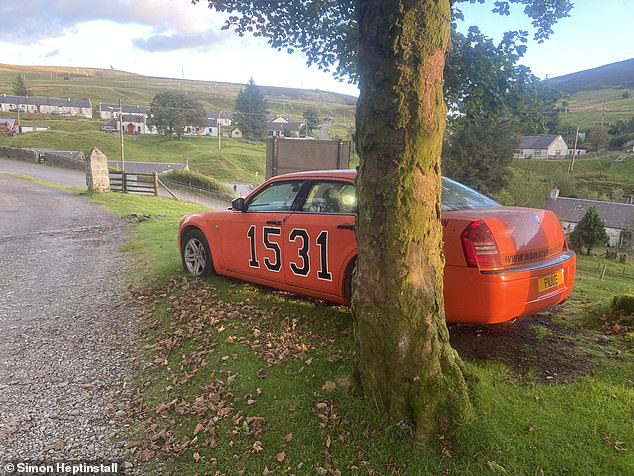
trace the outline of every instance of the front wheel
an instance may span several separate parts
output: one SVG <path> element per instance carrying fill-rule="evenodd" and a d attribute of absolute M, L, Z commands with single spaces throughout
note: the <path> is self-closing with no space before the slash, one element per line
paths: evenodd
<path fill-rule="evenodd" d="M 186 233 L 182 241 L 182 246 L 181 253 L 184 270 L 188 272 L 193 276 L 208 276 L 214 274 L 214 269 L 211 255 L 208 243 L 204 235 L 201 231 L 196 229 Z"/>

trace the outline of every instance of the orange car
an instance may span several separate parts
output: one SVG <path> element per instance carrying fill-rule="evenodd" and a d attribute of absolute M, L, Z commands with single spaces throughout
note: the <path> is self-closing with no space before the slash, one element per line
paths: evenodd
<path fill-rule="evenodd" d="M 357 251 L 354 229 L 356 200 L 353 169 L 295 173 L 273 177 L 246 197 L 234 200 L 230 209 L 197 213 L 184 217 L 179 224 L 179 243 L 184 269 L 195 276 L 215 273 L 342 304 L 350 303 L 351 282 Z M 514 207 L 505 207 L 457 182 L 443 178 L 442 193 L 442 217 L 445 257 L 444 291 L 447 322 L 499 323 L 547 309 L 566 299 L 575 283 L 576 255 L 568 249 L 558 218 L 551 211 Z"/>

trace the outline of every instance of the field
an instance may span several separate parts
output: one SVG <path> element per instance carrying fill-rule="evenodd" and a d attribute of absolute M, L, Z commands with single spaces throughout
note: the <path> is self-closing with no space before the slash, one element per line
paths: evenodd
<path fill-rule="evenodd" d="M 601 89 L 585 90 L 574 93 L 568 99 L 569 104 L 568 113 L 561 113 L 560 116 L 562 125 L 574 127 L 579 123 L 582 130 L 601 124 L 602 120 L 604 104 L 605 102 L 605 124 L 613 123 L 620 119 L 627 121 L 631 119 L 634 115 L 634 88 L 630 89 L 612 88 L 603 88 Z M 633 97 L 625 98 L 622 96 L 625 91 L 629 91 Z"/>
<path fill-rule="evenodd" d="M 624 160 L 617 162 L 618 158 L 623 158 L 624 154 L 616 152 L 611 152 L 599 155 L 595 153 L 591 153 L 585 158 L 576 159 L 573 172 L 571 176 L 577 190 L 584 189 L 594 191 L 609 198 L 615 189 L 630 190 L 634 187 L 634 154 L 626 155 Z M 516 160 L 512 162 L 512 168 L 532 172 L 543 178 L 552 182 L 559 176 L 567 175 L 569 160 Z"/>
<path fill-rule="evenodd" d="M 612 333 L 603 318 L 613 294 L 634 291 L 634 264 L 609 261 L 605 278 L 600 280 L 601 257 L 580 257 L 576 288 L 569 301 L 559 308 L 507 326 L 450 326 L 452 341 L 476 382 L 472 392 L 477 414 L 472 421 L 442 435 L 427 448 L 413 446 L 407 424 L 391 425 L 378 416 L 368 400 L 350 395 L 348 388 L 353 352 L 352 321 L 348 309 L 222 278 L 188 279 L 182 273 L 172 231 L 185 210 L 163 200 L 100 194 L 92 199 L 124 217 L 134 210 L 162 216 L 136 225 L 131 250 L 146 257 L 148 274 L 135 276 L 135 282 L 149 282 L 139 288 L 138 299 L 147 306 L 146 331 L 139 364 L 139 395 L 129 417 L 134 429 L 128 444 L 134 457 L 144 461 L 145 472 L 152 473 L 158 466 L 173 474 L 337 474 L 409 475 L 442 474 L 607 474 L 622 475 L 634 473 L 634 334 Z"/>
<path fill-rule="evenodd" d="M 228 83 L 149 77 L 121 71 L 86 68 L 21 66 L 0 64 L 0 93 L 12 94 L 12 84 L 18 74 L 23 74 L 27 85 L 33 95 L 56 97 L 70 97 L 78 99 L 91 99 L 93 106 L 97 106 L 101 102 L 115 105 L 120 98 L 125 105 L 149 105 L 155 95 L 159 92 L 172 89 L 185 91 L 194 98 L 200 100 L 206 109 L 213 112 L 233 111 L 238 93 L 244 85 Z M 343 123 L 352 123 L 356 101 L 355 97 L 318 90 L 306 90 L 265 86 L 259 86 L 267 100 L 272 113 L 289 115 L 297 120 L 302 117 L 304 110 L 310 106 L 315 107 L 322 117 L 332 117 Z"/>

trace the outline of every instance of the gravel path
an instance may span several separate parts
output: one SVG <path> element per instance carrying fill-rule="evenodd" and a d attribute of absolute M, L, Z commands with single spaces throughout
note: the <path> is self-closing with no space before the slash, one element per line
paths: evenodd
<path fill-rule="evenodd" d="M 126 224 L 83 199 L 58 190 L 0 175 L 0 462 L 10 460 L 69 460 L 121 459 L 123 454 L 121 438 L 124 430 L 122 421 L 127 409 L 131 360 L 137 343 L 135 309 L 129 305 L 113 306 L 126 302 L 126 289 L 122 277 L 126 271 L 126 260 L 120 248 L 127 240 Z"/>

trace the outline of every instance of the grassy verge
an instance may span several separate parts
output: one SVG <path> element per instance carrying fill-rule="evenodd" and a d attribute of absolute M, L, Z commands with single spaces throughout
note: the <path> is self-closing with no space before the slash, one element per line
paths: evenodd
<path fill-rule="evenodd" d="M 634 470 L 634 358 L 631 345 L 618 336 L 602 336 L 600 317 L 612 295 L 631 289 L 634 266 L 627 264 L 624 271 L 612 262 L 603 282 L 597 270 L 597 258 L 581 257 L 577 289 L 568 303 L 560 309 L 523 321 L 522 327 L 512 326 L 493 330 L 453 325 L 450 331 L 471 372 L 479 379 L 473 395 L 477 411 L 476 419 L 438 438 L 437 444 L 422 449 L 412 446 L 407 425 L 389 425 L 378 417 L 370 401 L 349 395 L 348 388 L 353 345 L 351 317 L 347 309 L 220 278 L 193 280 L 182 275 L 175 240 L 177 218 L 196 207 L 139 197 L 104 195 L 91 198 L 122 216 L 135 212 L 163 216 L 138 224 L 134 250 L 143 250 L 150 263 L 146 273 L 157 286 L 142 291 L 142 298 L 151 312 L 143 345 L 143 370 L 138 379 L 140 392 L 132 413 L 141 430 L 128 445 L 151 473 L 158 464 L 175 474 L 347 474 L 543 474 L 631 474 Z M 504 349 L 520 359 L 474 353 L 469 344 Z M 532 366 L 521 366 L 524 357 L 535 354 L 544 356 Z M 570 361 L 584 364 L 562 370 Z"/>

